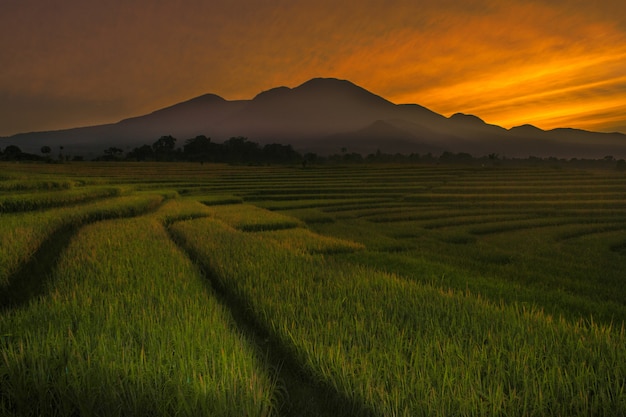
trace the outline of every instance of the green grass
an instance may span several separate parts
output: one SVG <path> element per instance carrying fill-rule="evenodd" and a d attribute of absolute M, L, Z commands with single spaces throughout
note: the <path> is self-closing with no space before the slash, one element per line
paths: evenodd
<path fill-rule="evenodd" d="M 298 253 L 325 254 L 350 253 L 365 249 L 364 245 L 351 241 L 324 236 L 303 228 L 294 228 L 263 232 L 259 235 L 264 239 L 269 239 L 277 243 L 287 249 Z"/>
<path fill-rule="evenodd" d="M 357 198 L 353 196 L 348 199 L 339 197 L 330 199 L 316 198 L 308 198 L 311 196 L 306 196 L 302 198 L 282 200 L 276 200 L 254 201 L 255 205 L 272 210 L 291 210 L 313 208 L 319 208 L 327 211 L 330 210 L 334 207 L 343 207 L 347 205 L 357 205 L 359 206 L 377 204 L 386 202 L 389 199 L 371 198 Z"/>
<path fill-rule="evenodd" d="M 220 205 L 217 207 L 209 206 L 208 214 L 222 220 L 235 228 L 246 231 L 261 231 L 287 229 L 297 227 L 301 225 L 300 221 L 294 218 L 278 213 L 273 212 L 248 204 L 237 204 L 233 205 Z"/>
<path fill-rule="evenodd" d="M 79 188 L 65 191 L 58 191 L 27 193 L 20 194 L 0 195 L 0 212 L 8 213 L 9 212 L 30 211 L 45 208 L 62 206 L 90 201 L 93 200 L 122 195 L 122 189 L 115 187 L 101 187 L 93 188 L 91 187 L 84 189 Z"/>
<path fill-rule="evenodd" d="M 202 203 L 209 206 L 212 205 L 220 205 L 239 204 L 244 202 L 242 198 L 230 195 L 210 195 L 208 196 L 204 195 L 201 200 Z"/>
<path fill-rule="evenodd" d="M 134 215 L 152 209 L 162 202 L 162 197 L 155 195 L 133 195 L 131 196 L 112 198 L 106 201 L 86 204 L 78 207 L 56 208 L 43 212 L 39 211 L 23 213 L 0 214 L 0 287 L 7 285 L 10 277 L 20 265 L 27 261 L 42 243 L 55 232 L 65 227 L 70 227 L 102 219 Z"/>
<path fill-rule="evenodd" d="M 49 180 L 44 178 L 36 179 L 27 178 L 25 179 L 19 179 L 0 181 L 0 192 L 13 192 L 31 190 L 55 190 L 70 189 L 79 184 L 74 181 L 58 179 L 60 180 Z"/>
<path fill-rule="evenodd" d="M 291 347 L 304 368 L 325 383 L 334 387 L 349 399 L 380 415 L 483 415 L 487 414 L 530 415 L 620 414 L 626 411 L 624 399 L 626 368 L 623 329 L 616 331 L 600 326 L 556 320 L 536 310 L 514 305 L 496 305 L 469 293 L 464 294 L 407 281 L 369 268 L 355 268 L 345 264 L 285 252 L 279 244 L 272 245 L 260 236 L 239 232 L 211 218 L 174 224 L 173 232 L 188 250 L 226 286 L 232 289 L 282 342 Z"/>
<path fill-rule="evenodd" d="M 297 209 L 281 210 L 282 213 L 295 218 L 299 219 L 308 224 L 323 223 L 331 223 L 335 221 L 335 218 L 331 215 L 322 211 L 322 210 L 315 208 L 303 208 L 301 209 Z"/>
<path fill-rule="evenodd" d="M 69 164 L 0 164 L 0 275 L 0 415 L 14 415 L 411 415 L 626 415 L 626 274 L 626 204 L 623 172 L 564 169 L 394 165 L 316 166 L 309 169 L 274 166 L 254 167 L 173 163 L 83 163 Z"/>
<path fill-rule="evenodd" d="M 197 268 L 173 244 L 160 222 L 150 216 L 133 219 L 101 222 L 84 228 L 75 236 L 52 273 L 48 294 L 33 301 L 25 308 L 0 317 L 0 332 L 3 336 L 0 364 L 0 409 L 3 415 L 84 415 L 121 416 L 125 415 L 182 416 L 212 415 L 229 416 L 265 416 L 271 411 L 274 382 L 263 361 L 237 330 L 227 311 L 218 303 Z"/>

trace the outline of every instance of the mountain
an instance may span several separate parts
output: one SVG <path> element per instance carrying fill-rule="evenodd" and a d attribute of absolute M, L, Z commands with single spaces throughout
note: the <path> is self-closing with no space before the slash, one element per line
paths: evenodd
<path fill-rule="evenodd" d="M 81 154 L 88 157 L 101 155 L 104 149 L 114 146 L 128 151 L 145 144 L 151 144 L 161 136 L 172 135 L 178 139 L 178 145 L 182 146 L 185 140 L 200 135 L 206 135 L 218 143 L 234 136 L 244 136 L 260 144 L 273 143 L 291 144 L 299 151 L 323 154 L 338 153 L 341 149 L 366 154 L 379 150 L 385 153 L 415 153 L 466 152 L 477 156 L 493 153 L 513 157 L 546 156 L 590 158 L 601 158 L 607 155 L 622 158 L 626 157 L 626 135 L 619 133 L 601 133 L 572 129 L 543 130 L 528 124 L 508 129 L 485 122 L 477 116 L 459 113 L 446 117 L 416 104 L 395 104 L 348 81 L 331 78 L 314 78 L 295 88 L 279 87 L 262 92 L 252 99 L 231 101 L 213 94 L 206 94 L 143 116 L 126 119 L 117 123 L 55 131 L 23 133 L 0 139 L 0 147 L 15 144 L 26 152 L 38 153 L 40 148 L 45 145 L 52 147 L 63 146 L 66 154 Z"/>
<path fill-rule="evenodd" d="M 302 142 L 318 139 L 342 131 L 360 129 L 378 119 L 387 117 L 393 114 L 394 104 L 347 81 L 334 79 L 318 79 L 311 80 L 293 89 L 282 87 L 260 93 L 242 109 L 226 118 L 218 126 L 217 135 L 232 135 L 231 130 L 235 127 L 239 130 L 241 135 L 257 139 L 263 142 L 272 140 Z"/>
<path fill-rule="evenodd" d="M 439 154 L 445 150 L 440 145 L 433 143 L 432 139 L 438 137 L 434 132 L 425 130 L 423 135 L 417 134 L 418 126 L 402 126 L 403 121 L 393 120 L 386 121 L 378 120 L 365 127 L 357 130 L 334 134 L 317 140 L 306 146 L 307 150 L 316 153 L 324 153 L 330 151 L 336 153 L 345 148 L 349 152 L 357 152 L 365 155 L 375 153 L 379 150 L 383 150 L 387 153 L 400 153 L 405 154 L 418 153 L 423 154 L 428 153 Z"/>

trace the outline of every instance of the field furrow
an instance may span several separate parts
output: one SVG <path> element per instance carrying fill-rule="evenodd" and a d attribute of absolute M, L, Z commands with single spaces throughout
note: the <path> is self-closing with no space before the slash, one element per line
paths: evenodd
<path fill-rule="evenodd" d="M 273 409 L 274 383 L 269 370 L 256 350 L 241 336 L 228 312 L 218 303 L 198 270 L 172 242 L 156 216 L 104 221 L 82 228 L 69 244 L 52 273 L 49 294 L 31 303 L 25 308 L 0 316 L 3 355 L 0 361 L 0 410 L 17 415 L 94 415 L 123 416 L 127 415 L 178 416 L 216 415 L 225 416 L 266 416 Z"/>
<path fill-rule="evenodd" d="M 4 213 L 30 211 L 55 207 L 79 204 L 95 200 L 108 198 L 122 195 L 123 189 L 116 187 L 96 187 L 98 188 L 77 189 L 47 192 L 25 193 L 20 194 L 0 195 L 0 213 Z"/>
<path fill-rule="evenodd" d="M 133 195 L 131 196 L 111 198 L 105 201 L 67 208 L 59 208 L 42 211 L 22 213 L 0 214 L 0 287 L 8 285 L 11 274 L 15 273 L 22 263 L 26 263 L 44 241 L 54 233 L 64 228 L 73 227 L 86 223 L 108 218 L 133 216 L 155 208 L 164 200 L 160 195 Z"/>
<path fill-rule="evenodd" d="M 621 413 L 626 405 L 616 398 L 624 391 L 625 376 L 623 332 L 614 333 L 607 328 L 554 321 L 540 312 L 515 306 L 498 306 L 474 296 L 412 283 L 372 269 L 357 268 L 287 251 L 277 242 L 273 244 L 260 236 L 238 231 L 214 219 L 200 219 L 172 225 L 173 234 L 217 280 L 244 301 L 259 320 L 297 359 L 304 369 L 325 384 L 332 386 L 358 407 L 348 415 L 372 412 L 378 415 L 483 415 L 489 412 L 511 415 L 542 414 Z M 593 398 L 588 397 L 589 388 L 603 387 Z M 551 358 L 551 364 L 544 363 L 544 354 Z M 598 351 L 588 350 L 591 345 L 602 348 Z"/>
<path fill-rule="evenodd" d="M 469 166 L 442 163 L 255 166 L 217 164 L 100 162 L 51 164 L 0 164 L 0 415 L 55 415 L 65 417 L 92 415 L 427 416 L 626 415 L 626 176 L 614 169 L 503 165 Z"/>

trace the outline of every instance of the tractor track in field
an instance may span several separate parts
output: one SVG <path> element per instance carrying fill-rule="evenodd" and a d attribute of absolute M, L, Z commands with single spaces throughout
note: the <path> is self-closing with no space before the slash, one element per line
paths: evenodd
<path fill-rule="evenodd" d="M 54 232 L 44 241 L 33 255 L 10 277 L 8 285 L 3 288 L 0 294 L 0 312 L 19 307 L 27 303 L 31 299 L 40 295 L 45 292 L 48 279 L 55 267 L 59 259 L 61 254 L 69 244 L 72 238 L 82 225 L 68 225 Z"/>
<path fill-rule="evenodd" d="M 198 266 L 205 278 L 206 284 L 214 294 L 216 298 L 231 314 L 236 325 L 243 335 L 257 350 L 260 357 L 265 358 L 269 364 L 270 370 L 277 378 L 276 401 L 276 412 L 279 417 L 325 417 L 350 416 L 379 417 L 363 404 L 357 403 L 344 396 L 328 384 L 316 378 L 302 366 L 291 351 L 268 329 L 258 319 L 245 300 L 229 288 L 221 283 L 214 272 L 205 268 L 197 255 L 182 244 L 170 232 L 170 239 Z"/>
<path fill-rule="evenodd" d="M 8 279 L 8 284 L 0 287 L 0 313 L 25 305 L 32 299 L 45 293 L 48 280 L 55 268 L 62 253 L 68 246 L 74 235 L 84 226 L 101 221 L 123 218 L 132 218 L 156 211 L 164 203 L 161 202 L 139 213 L 131 213 L 119 215 L 92 215 L 79 222 L 65 224 L 50 234 L 40 245 L 37 249 Z"/>

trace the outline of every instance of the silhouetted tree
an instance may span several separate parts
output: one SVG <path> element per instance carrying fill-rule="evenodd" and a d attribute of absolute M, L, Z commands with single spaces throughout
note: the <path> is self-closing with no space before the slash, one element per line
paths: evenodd
<path fill-rule="evenodd" d="M 343 154 L 343 161 L 348 162 L 354 163 L 358 163 L 363 162 L 363 158 L 361 154 L 354 152 L 350 152 L 352 153 L 347 153 Z"/>
<path fill-rule="evenodd" d="M 456 154 L 456 160 L 460 162 L 468 162 L 473 160 L 473 158 L 471 154 L 464 152 L 460 152 Z"/>
<path fill-rule="evenodd" d="M 419 162 L 421 158 L 419 153 L 412 153 L 408 156 L 408 160 L 411 162 Z"/>
<path fill-rule="evenodd" d="M 110 147 L 104 150 L 105 157 L 101 159 L 108 160 L 120 160 L 122 156 L 123 152 L 123 150 L 119 148 L 115 147 Z"/>
<path fill-rule="evenodd" d="M 445 151 L 439 156 L 439 160 L 442 161 L 446 162 L 451 161 L 454 159 L 454 155 L 453 153 L 448 151 Z"/>
<path fill-rule="evenodd" d="M 40 150 L 42 154 L 46 155 L 46 156 L 51 153 L 52 150 L 51 149 L 49 146 L 42 146 Z"/>
<path fill-rule="evenodd" d="M 149 145 L 142 145 L 141 147 L 135 148 L 127 154 L 127 159 L 139 161 L 154 160 L 154 153 L 153 148 Z"/>
<path fill-rule="evenodd" d="M 3 158 L 3 159 L 8 160 L 19 160 L 22 154 L 21 150 L 18 146 L 14 145 L 9 145 L 4 149 Z"/>
<path fill-rule="evenodd" d="M 197 161 L 201 162 L 213 160 L 218 156 L 221 147 L 217 144 L 212 143 L 210 138 L 203 135 L 200 135 L 186 141 L 183 149 L 183 153 L 186 159 L 192 161 Z"/>
<path fill-rule="evenodd" d="M 226 156 L 228 162 L 255 162 L 259 160 L 260 154 L 259 146 L 257 143 L 248 141 L 247 137 L 232 137 L 224 142 L 223 145 Z"/>
<path fill-rule="evenodd" d="M 267 162 L 276 163 L 293 163 L 297 162 L 301 159 L 301 155 L 293 149 L 292 145 L 285 145 L 279 144 L 273 143 L 275 144 L 269 144 L 264 146 L 262 150 L 262 157 L 263 161 Z"/>
<path fill-rule="evenodd" d="M 441 162 L 452 163 L 465 163 L 470 162 L 474 159 L 469 153 L 462 152 L 455 154 L 449 151 L 445 151 L 440 155 L 439 159 Z"/>
<path fill-rule="evenodd" d="M 163 136 L 156 141 L 152 146 L 156 160 L 159 161 L 163 161 L 172 160 L 174 155 L 174 151 L 176 139 L 170 135 L 166 136 Z"/>
<path fill-rule="evenodd" d="M 369 162 L 382 163 L 386 163 L 393 162 L 396 158 L 395 156 L 381 152 L 380 149 L 377 149 L 376 153 L 367 155 L 365 159 L 365 160 Z"/>
<path fill-rule="evenodd" d="M 310 153 L 306 153 L 303 157 L 303 163 L 306 164 L 304 165 L 311 164 L 318 162 L 318 156 L 316 153 L 308 152 Z"/>

